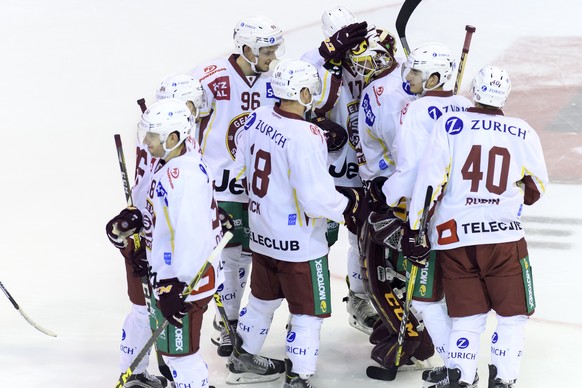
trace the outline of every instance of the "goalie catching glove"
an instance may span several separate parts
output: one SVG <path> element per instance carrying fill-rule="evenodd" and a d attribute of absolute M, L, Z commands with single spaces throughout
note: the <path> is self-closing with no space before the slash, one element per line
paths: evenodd
<path fill-rule="evenodd" d="M 361 22 L 359 23 L 354 23 L 344 27 L 322 42 L 319 48 L 319 52 L 322 58 L 327 62 L 332 60 L 336 63 L 341 62 L 345 57 L 347 50 L 359 44 L 366 38 L 367 32 L 367 22 Z"/>
<path fill-rule="evenodd" d="M 424 267 L 426 266 L 431 248 L 430 243 L 427 238 L 426 241 L 418 241 L 419 237 L 419 230 L 411 230 L 409 224 L 407 221 L 403 227 L 403 235 L 401 245 L 403 256 L 412 264 L 420 267 Z"/>
<path fill-rule="evenodd" d="M 187 284 L 178 280 L 177 278 L 161 279 L 157 283 L 156 292 L 159 298 L 159 305 L 162 315 L 167 319 L 169 323 L 179 328 L 183 328 L 182 318 L 187 315 L 188 310 L 187 306 L 184 302 L 183 292 L 187 286 Z"/>
<path fill-rule="evenodd" d="M 124 209 L 116 216 L 107 223 L 106 228 L 106 232 L 109 239 L 114 246 L 120 249 L 126 248 L 127 244 L 126 238 L 139 232 L 143 226 L 143 221 L 141 213 L 136 207 L 129 207 Z"/>

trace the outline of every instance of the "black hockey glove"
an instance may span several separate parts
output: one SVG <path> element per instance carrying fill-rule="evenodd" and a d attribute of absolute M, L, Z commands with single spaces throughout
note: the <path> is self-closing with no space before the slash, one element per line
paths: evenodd
<path fill-rule="evenodd" d="M 414 265 L 421 267 L 425 267 L 431 250 L 430 243 L 426 237 L 425 245 L 418 241 L 419 230 L 411 230 L 408 222 L 406 222 L 403 227 L 403 235 L 401 245 L 403 256 Z"/>
<path fill-rule="evenodd" d="M 332 59 L 324 63 L 323 67 L 333 76 L 341 80 L 342 70 L 343 69 L 341 60 L 336 60 Z"/>
<path fill-rule="evenodd" d="M 353 188 L 337 187 L 336 190 L 348 198 L 348 204 L 345 209 L 343 213 L 344 217 L 347 223 L 348 218 L 355 225 L 363 225 L 366 221 L 368 217 L 369 212 L 369 208 L 366 201 L 361 199 L 358 191 Z"/>
<path fill-rule="evenodd" d="M 179 328 L 183 328 L 182 319 L 187 313 L 187 308 L 182 293 L 187 286 L 186 283 L 179 281 L 177 278 L 161 279 L 157 282 L 156 291 L 159 297 L 159 305 L 163 316 L 167 319 L 169 323 Z"/>
<path fill-rule="evenodd" d="M 343 60 L 347 51 L 351 48 L 361 43 L 366 38 L 367 30 L 367 23 L 365 22 L 351 24 L 339 30 L 330 37 L 322 42 L 319 48 L 319 52 L 322 58 L 327 62 L 332 60 L 336 61 L 336 63 Z"/>
<path fill-rule="evenodd" d="M 124 209 L 106 224 L 106 232 L 109 239 L 114 246 L 120 249 L 124 249 L 127 245 L 126 238 L 140 231 L 143 226 L 143 220 L 140 211 L 134 207 L 129 207 Z"/>
<path fill-rule="evenodd" d="M 386 177 L 381 176 L 375 178 L 370 182 L 369 187 L 367 193 L 367 201 L 369 205 L 370 209 L 376 212 L 383 213 L 387 211 L 388 207 L 386 203 L 386 198 L 383 192 L 382 193 L 382 188 L 387 179 Z"/>
<path fill-rule="evenodd" d="M 234 228 L 234 223 L 232 218 L 228 212 L 222 208 L 218 207 L 219 217 L 219 219 L 221 223 L 223 234 L 227 232 L 227 231 L 231 231 L 232 232 Z"/>
<path fill-rule="evenodd" d="M 394 249 L 399 249 L 402 236 L 402 227 L 405 222 L 390 210 L 382 213 L 371 212 L 368 219 L 370 237 L 375 243 Z"/>
<path fill-rule="evenodd" d="M 311 122 L 315 124 L 323 130 L 326 139 L 328 152 L 331 152 L 339 150 L 347 143 L 348 137 L 347 131 L 341 126 L 333 121 L 328 119 L 325 117 L 312 117 Z"/>
<path fill-rule="evenodd" d="M 133 275 L 136 277 L 142 277 L 148 275 L 148 270 L 149 266 L 146 255 L 145 245 L 145 241 L 142 237 L 140 240 L 139 248 L 135 249 L 134 240 L 130 238 L 130 244 L 133 248 L 131 254 L 128 258 L 128 264 L 130 264 L 133 269 Z"/>

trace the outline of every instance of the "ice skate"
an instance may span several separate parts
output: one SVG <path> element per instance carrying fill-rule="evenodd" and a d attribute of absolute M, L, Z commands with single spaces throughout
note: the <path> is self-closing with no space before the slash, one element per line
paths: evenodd
<path fill-rule="evenodd" d="M 233 320 L 228 322 L 234 333 L 229 333 L 226 328 L 222 324 L 220 335 L 220 342 L 217 349 L 217 354 L 222 357 L 226 357 L 230 356 L 233 350 L 233 346 L 231 338 L 232 338 L 232 334 L 236 334 L 236 328 L 238 324 L 238 320 Z"/>
<path fill-rule="evenodd" d="M 285 370 L 285 365 L 284 361 L 260 356 L 261 355 L 251 354 L 245 351 L 242 347 L 242 338 L 237 334 L 235 334 L 235 346 L 229 358 L 227 365 L 230 372 L 225 381 L 229 384 L 241 384 L 267 382 L 277 380 Z"/>
<path fill-rule="evenodd" d="M 347 304 L 347 311 L 349 315 L 349 324 L 353 327 L 369 335 L 372 333 L 374 324 L 379 318 L 379 316 L 372 305 L 367 295 L 363 294 L 357 294 L 350 290 L 348 296 L 343 299 Z"/>
<path fill-rule="evenodd" d="M 147 370 L 142 373 L 136 374 L 132 374 L 124 385 L 124 387 L 134 387 L 157 388 L 163 388 L 168 387 L 168 382 L 166 378 L 161 376 L 153 376 L 149 374 Z"/>
<path fill-rule="evenodd" d="M 307 375 L 302 375 L 292 372 L 292 363 L 290 359 L 285 359 L 285 366 L 286 370 L 285 381 L 282 388 L 314 388 L 310 383 L 308 379 L 310 377 Z"/>
<path fill-rule="evenodd" d="M 461 373 L 459 369 L 457 368 L 450 369 L 443 366 L 434 368 L 431 370 L 427 370 L 422 373 L 423 388 L 477 388 L 479 379 L 477 372 L 474 380 L 472 384 L 460 382 Z"/>
<path fill-rule="evenodd" d="M 497 367 L 494 365 L 489 364 L 489 375 L 488 388 L 513 388 L 513 384 L 515 381 L 510 382 L 504 381 L 499 378 L 497 378 Z"/>

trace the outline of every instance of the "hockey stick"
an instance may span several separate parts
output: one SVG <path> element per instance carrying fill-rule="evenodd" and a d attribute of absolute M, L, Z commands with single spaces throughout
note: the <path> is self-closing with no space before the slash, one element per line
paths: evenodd
<path fill-rule="evenodd" d="M 411 50 L 407 41 L 405 32 L 408 21 L 410 17 L 416 8 L 422 0 L 405 0 L 401 7 L 399 12 L 395 23 L 397 32 L 406 57 L 408 57 Z"/>
<path fill-rule="evenodd" d="M 128 368 L 119 378 L 116 384 L 115 388 L 122 388 L 129 378 L 133 373 L 133 371 L 141 361 L 169 324 L 166 318 L 161 323 L 141 350 Z M 212 265 L 212 263 L 216 257 L 220 254 L 223 249 L 233 236 L 231 232 L 227 231 L 219 243 L 210 254 L 198 272 L 189 284 L 185 292 L 181 294 L 186 297 L 197 285 Z"/>
<path fill-rule="evenodd" d="M 400 365 L 400 361 L 402 354 L 404 338 L 405 338 L 406 328 L 408 321 L 414 288 L 418 271 L 418 266 L 412 265 L 408 281 L 407 290 L 404 307 L 398 338 L 398 346 L 396 354 L 395 363 L 397 367 Z M 426 228 L 428 217 L 428 212 L 431 202 L 433 190 L 432 186 L 428 186 L 426 194 L 422 216 L 420 222 L 419 232 L 416 243 L 427 247 L 426 234 Z"/>
<path fill-rule="evenodd" d="M 27 315 L 13 298 L 4 285 L 0 281 L 0 287 L 9 300 L 17 311 L 21 314 L 26 321 L 35 328 L 48 336 L 57 337 L 57 334 L 49 330 L 42 327 L 36 323 Z"/>
<path fill-rule="evenodd" d="M 469 25 L 465 26 L 466 33 L 461 56 L 459 64 L 457 76 L 454 88 L 454 93 L 456 96 L 461 85 L 462 80 L 469 50 L 473 33 L 476 31 L 476 27 Z"/>
<path fill-rule="evenodd" d="M 144 113 L 147 109 L 146 103 L 144 98 L 142 98 L 137 100 L 137 104 L 138 104 L 140 108 L 142 113 Z"/>
<path fill-rule="evenodd" d="M 213 295 L 215 302 L 216 306 L 218 310 L 225 329 L 233 345 L 235 342 L 235 335 L 236 329 L 232 325 L 229 320 L 223 305 L 221 295 L 217 292 Z"/>

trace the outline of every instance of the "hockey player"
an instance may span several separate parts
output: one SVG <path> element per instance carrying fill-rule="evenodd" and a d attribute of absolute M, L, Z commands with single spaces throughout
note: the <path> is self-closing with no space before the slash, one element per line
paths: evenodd
<path fill-rule="evenodd" d="M 351 48 L 360 46 L 370 34 L 374 33 L 373 28 L 368 28 L 367 22 L 358 22 L 352 13 L 344 7 L 339 6 L 322 13 L 322 28 L 325 38 L 319 47 L 303 55 L 302 59 L 316 66 L 323 81 L 323 92 L 314 102 L 315 123 L 327 132 L 325 136 L 337 138 L 329 149 L 328 158 L 329 172 L 334 179 L 336 187 L 356 188 L 359 192 L 360 198 L 364 198 L 362 182 L 358 174 L 358 167 L 363 161 L 363 155 L 360 148 L 358 130 L 358 111 L 360 95 L 364 85 L 364 76 L 354 68 L 347 54 Z M 350 325 L 370 335 L 378 315 L 370 303 L 363 284 L 359 264 L 358 230 L 361 225 L 354 225 L 347 221 L 349 247 L 347 261 L 347 271 L 348 295 L 346 299 Z M 331 237 L 339 226 L 330 222 L 330 239 L 334 242 L 337 238 Z M 344 139 L 338 142 L 338 136 Z"/>
<path fill-rule="evenodd" d="M 396 167 L 394 173 L 387 178 L 381 177 L 375 178 L 370 187 L 372 197 L 392 208 L 398 207 L 404 200 L 409 201 L 412 195 L 419 163 L 425 153 L 435 120 L 445 113 L 463 111 L 472 105 L 466 97 L 454 95 L 452 91 L 454 77 L 455 63 L 447 47 L 436 43 L 429 43 L 418 47 L 410 53 L 404 66 L 403 77 L 410 85 L 410 92 L 421 97 L 403 106 L 399 119 L 400 127 L 396 134 L 394 145 L 396 152 Z M 440 273 L 435 265 L 435 252 L 418 273 L 412 303 L 414 310 L 421 316 L 439 355 L 446 363 L 451 321 L 447 314 Z M 423 373 L 423 380 L 430 382 L 430 370 Z"/>
<path fill-rule="evenodd" d="M 150 266 L 150 282 L 155 291 L 158 306 L 153 306 L 158 323 L 164 317 L 170 323 L 156 345 L 171 370 L 176 386 L 208 387 L 208 368 L 198 351 L 203 314 L 217 287 L 224 280 L 218 258 L 195 289 L 190 289 L 188 284 L 196 275 L 215 246 L 220 241 L 222 234 L 218 208 L 213 196 L 213 180 L 201 155 L 196 148 L 191 148 L 189 134 L 194 122 L 190 111 L 183 101 L 171 98 L 156 102 L 144 113 L 138 126 L 140 142 L 146 145 L 152 157 L 158 159 L 148 185 L 147 204 L 143 213 L 135 208 L 124 209 L 116 219 L 112 220 L 112 229 L 120 239 L 141 231 L 144 239 L 147 262 Z"/>
<path fill-rule="evenodd" d="M 229 360 L 228 383 L 241 383 L 267 381 L 277 377 L 286 370 L 285 388 L 310 387 L 308 377 L 315 373 L 322 320 L 331 315 L 331 305 L 327 256 L 329 250 L 326 238 L 326 218 L 342 223 L 346 219 L 366 217 L 366 208 L 358 205 L 357 190 L 343 189 L 344 196 L 336 191 L 332 178 L 327 172 L 326 153 L 326 141 L 320 128 L 304 119 L 306 111 L 310 110 L 315 96 L 321 92 L 321 82 L 315 67 L 304 61 L 292 60 L 279 63 L 273 73 L 272 81 L 273 93 L 282 101 L 273 107 L 260 107 L 249 116 L 245 125 L 237 160 L 242 176 L 246 176 L 250 204 L 249 209 L 250 238 L 253 260 L 251 275 L 251 292 L 248 303 L 239 316 L 236 346 Z M 275 311 L 280 305 L 284 297 L 287 301 L 290 313 L 286 343 L 286 363 L 258 356 L 270 327 Z"/>
<path fill-rule="evenodd" d="M 415 95 L 409 92 L 408 83 L 401 78 L 401 65 L 395 56 L 395 39 L 388 31 L 377 29 L 376 34 L 370 37 L 358 47 L 348 51 L 352 64 L 366 81 L 360 102 L 358 122 L 361 148 L 365 156 L 363 164 L 359 166 L 359 173 L 365 187 L 369 187 L 371 181 L 378 177 L 387 178 L 395 172 L 394 141 L 399 125 L 400 112 L 404 105 L 415 99 Z M 361 266 L 366 288 L 372 295 L 371 301 L 383 320 L 375 325 L 369 341 L 375 345 L 371 352 L 371 358 L 395 373 L 396 344 L 400 327 L 401 310 L 404 303 L 401 299 L 405 288 L 405 283 L 397 278 L 401 226 L 405 217 L 405 209 L 393 209 L 401 218 L 391 219 L 394 213 L 386 214 L 385 205 L 370 214 L 368 223 L 360 234 Z M 434 348 L 429 336 L 418 321 L 421 317 L 413 314 L 409 315 L 410 321 L 415 323 L 406 336 L 400 366 L 410 369 L 425 368 L 430 364 L 424 361 L 434 354 Z M 369 240 L 369 228 L 374 228 L 377 234 L 390 230 L 380 242 Z M 389 268 L 391 276 L 384 276 Z M 393 295 L 390 300 L 384 295 Z"/>
<path fill-rule="evenodd" d="M 124 320 L 120 348 L 120 369 L 121 373 L 126 371 L 137 353 L 145 344 L 151 335 L 151 331 L 148 316 L 148 306 L 151 298 L 151 294 L 147 279 L 148 266 L 143 242 L 136 250 L 134 238 L 129 238 L 119 243 L 116 236 L 111 240 L 121 251 L 126 260 L 126 274 L 129 298 L 132 303 L 132 308 Z M 156 92 L 156 99 L 178 98 L 185 102 L 194 116 L 198 118 L 198 112 L 206 103 L 205 93 L 198 81 L 185 74 L 174 74 L 164 78 Z M 146 207 L 146 193 L 149 188 L 148 183 L 157 159 L 150 155 L 145 145 L 138 143 L 136 151 L 136 162 L 135 181 L 131 191 L 132 201 L 142 213 Z M 144 387 L 166 387 L 166 379 L 172 379 L 171 373 L 161 358 L 159 367 L 165 377 L 151 376 L 147 371 L 150 357 L 144 357 L 142 361 L 136 368 L 125 387 L 139 386 Z M 111 238 L 112 222 L 107 227 L 109 237 Z M 197 142 L 191 141 L 192 147 L 198 148 Z"/>
<path fill-rule="evenodd" d="M 226 59 L 213 61 L 200 66 L 192 71 L 192 75 L 200 80 L 209 97 L 209 107 L 201 113 L 201 150 L 216 179 L 216 198 L 220 207 L 230 214 L 234 223 L 234 237 L 222 253 L 225 276 L 225 282 L 219 291 L 226 314 L 235 328 L 252 258 L 248 246 L 248 198 L 241 183 L 236 181 L 232 168 L 235 159 L 238 139 L 249 112 L 263 105 L 273 105 L 275 100 L 269 83 L 270 79 L 269 66 L 284 51 L 282 30 L 266 17 L 245 17 L 237 23 L 234 30 L 234 41 L 237 52 Z M 220 356 L 228 356 L 232 350 L 232 341 L 223 327 L 217 351 Z"/>
<path fill-rule="evenodd" d="M 534 313 L 535 305 L 532 275 L 521 218 L 523 206 L 535 203 L 545 191 L 548 181 L 547 171 L 539 138 L 535 131 L 523 120 L 504 116 L 502 109 L 510 92 L 511 84 L 507 71 L 487 65 L 474 77 L 472 91 L 475 108 L 444 114 L 436 123 L 428 149 L 421 163 L 410 206 L 409 237 L 402 245 L 409 245 L 412 260 L 424 259 L 428 249 L 436 250 L 438 262 L 442 268 L 444 287 L 449 313 L 453 320 L 448 359 L 438 387 L 469 387 L 477 368 L 480 338 L 485 329 L 487 314 L 491 309 L 496 312 L 497 325 L 491 341 L 491 364 L 489 368 L 488 388 L 511 388 L 517 379 L 524 345 L 524 329 L 527 317 Z M 427 186 L 433 186 L 434 213 L 428 227 L 430 249 L 415 244 Z"/>

